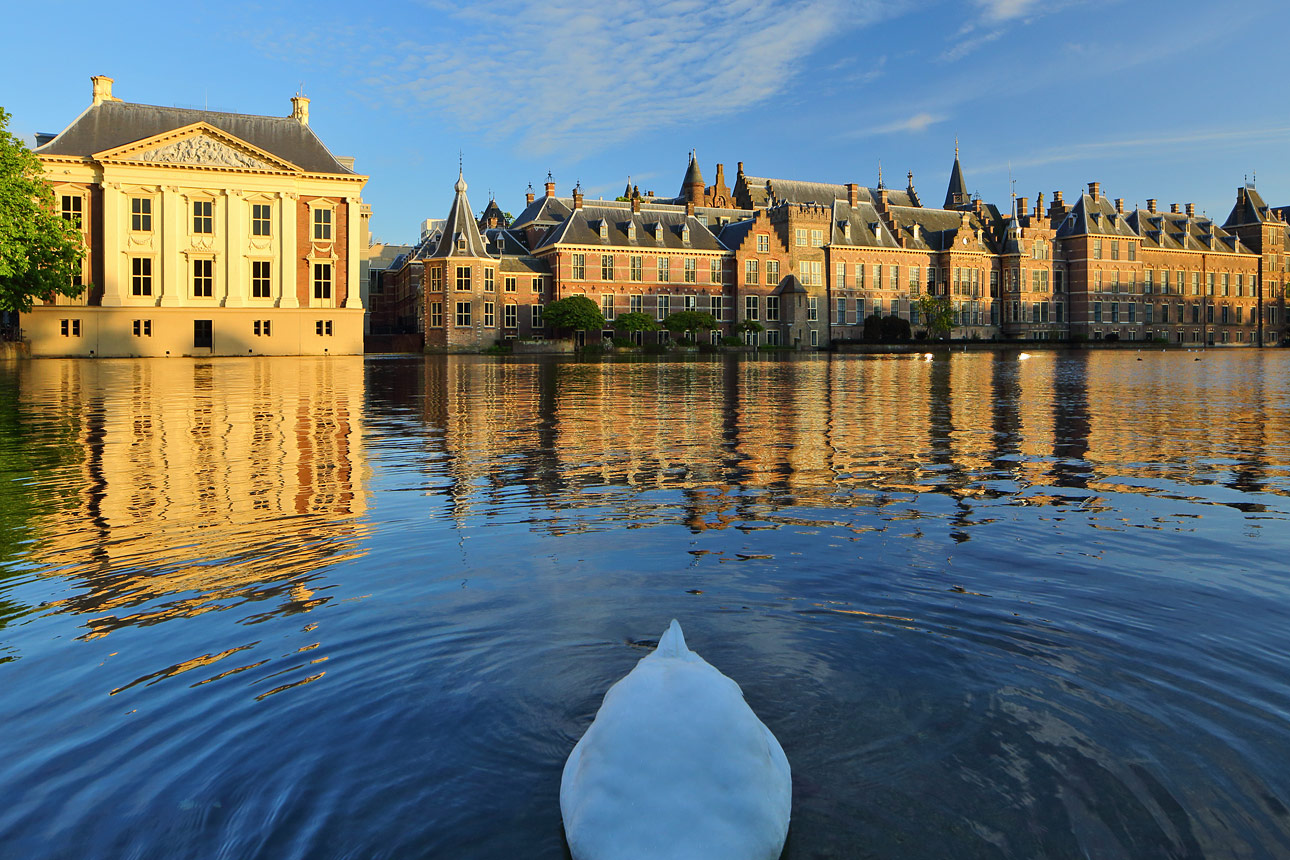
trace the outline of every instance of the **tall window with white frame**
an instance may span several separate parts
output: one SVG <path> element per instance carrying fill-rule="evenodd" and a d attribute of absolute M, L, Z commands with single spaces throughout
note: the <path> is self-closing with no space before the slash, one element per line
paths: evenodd
<path fill-rule="evenodd" d="M 659 256 L 657 259 L 657 280 L 660 282 L 670 282 L 670 258 L 665 256 Z"/>
<path fill-rule="evenodd" d="M 471 311 L 472 307 L 470 301 L 456 301 L 455 320 L 456 327 L 467 327 L 471 325 Z"/>
<path fill-rule="evenodd" d="M 601 255 L 601 279 L 607 282 L 612 282 L 614 279 L 614 259 L 613 255 Z"/>
<path fill-rule="evenodd" d="M 315 301 L 324 302 L 330 301 L 332 297 L 332 264 L 319 262 L 314 264 L 313 279 L 313 296 Z"/>
<path fill-rule="evenodd" d="M 83 220 L 83 198 L 79 195 L 62 195 L 60 202 L 60 213 L 62 218 L 78 230 L 82 228 Z"/>
<path fill-rule="evenodd" d="M 262 203 L 253 203 L 252 207 L 251 230 L 253 236 L 260 237 L 268 237 L 272 235 L 271 228 L 271 215 L 272 209 L 270 204 Z"/>
<path fill-rule="evenodd" d="M 148 197 L 132 197 L 131 202 L 131 232 L 152 232 L 152 199 Z"/>
<path fill-rule="evenodd" d="M 266 299 L 271 297 L 271 261 L 266 261 L 257 260 L 252 262 L 251 276 L 252 292 L 252 298 Z"/>
<path fill-rule="evenodd" d="M 601 297 L 602 311 L 602 317 L 608 322 L 615 320 L 615 296 L 611 294 L 603 294 Z"/>
<path fill-rule="evenodd" d="M 670 314 L 670 294 L 661 294 L 657 296 L 657 320 L 661 322 Z"/>
<path fill-rule="evenodd" d="M 585 254 L 579 253 L 575 253 L 571 255 L 571 278 L 574 280 L 585 280 Z"/>
<path fill-rule="evenodd" d="M 508 329 L 515 329 L 518 325 L 518 305 L 512 303 L 504 304 L 504 327 Z"/>
<path fill-rule="evenodd" d="M 330 241 L 332 238 L 332 224 L 333 214 L 331 208 L 318 207 L 313 210 L 313 239 L 316 241 Z"/>
<path fill-rule="evenodd" d="M 643 280 L 643 257 L 639 256 L 630 256 L 630 280 L 638 282 Z"/>
<path fill-rule="evenodd" d="M 710 282 L 714 284 L 721 284 L 723 280 L 722 273 L 722 262 L 720 258 L 712 258 L 710 262 Z"/>
<path fill-rule="evenodd" d="M 209 259 L 193 259 L 192 295 L 196 298 L 211 298 L 213 294 L 213 260 Z"/>
<path fill-rule="evenodd" d="M 455 287 L 456 291 L 470 291 L 472 279 L 472 267 L 468 265 L 455 267 Z"/>
<path fill-rule="evenodd" d="M 147 297 L 152 295 L 152 259 L 147 257 L 134 257 L 131 261 L 132 272 L 131 279 L 131 291 L 133 296 Z"/>
<path fill-rule="evenodd" d="M 207 200 L 195 200 L 192 205 L 193 213 L 192 230 L 193 234 L 208 235 L 213 233 L 213 201 Z"/>
<path fill-rule="evenodd" d="M 685 258 L 684 263 L 684 281 L 687 283 L 693 283 L 697 282 L 697 260 L 694 258 Z"/>

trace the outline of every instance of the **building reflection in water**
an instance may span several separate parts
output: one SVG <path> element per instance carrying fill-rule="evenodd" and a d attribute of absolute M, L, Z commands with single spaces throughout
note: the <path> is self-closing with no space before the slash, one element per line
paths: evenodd
<path fill-rule="evenodd" d="M 52 605 L 56 611 L 90 615 L 84 639 L 103 636 L 119 628 L 261 603 L 247 621 L 306 612 L 332 599 L 315 593 L 319 569 L 363 555 L 366 468 L 361 437 L 364 372 L 362 359 L 260 359 L 238 360 L 33 361 L 22 364 L 21 406 L 34 421 L 52 417 L 71 424 L 72 447 L 82 452 L 56 481 L 57 515 L 38 518 L 38 554 L 44 562 L 43 573 L 79 581 L 85 589 Z"/>
<path fill-rule="evenodd" d="M 838 508 L 907 505 L 919 494 L 936 493 L 958 504 L 955 538 L 968 540 L 975 505 L 997 499 L 1030 505 L 1075 504 L 1096 511 L 1099 493 L 1139 489 L 1161 480 L 1203 488 L 1285 494 L 1288 425 L 1259 390 L 1229 391 L 1247 377 L 1247 362 L 1193 367 L 1174 353 L 1139 363 L 1127 354 L 1072 353 L 1040 355 L 1029 361 L 991 354 L 951 354 L 928 361 L 904 356 L 805 360 L 700 360 L 687 363 L 588 363 L 435 357 L 410 361 L 398 372 L 417 376 L 421 384 L 383 391 L 390 405 L 420 403 L 430 439 L 454 516 L 462 519 L 514 505 L 516 492 L 547 513 L 540 526 L 556 531 L 675 519 L 678 504 L 692 530 L 741 526 L 788 505 Z M 1242 506 L 1241 500 L 1203 490 L 1195 500 Z M 680 502 L 626 490 L 679 490 Z M 609 500 L 603 489 L 623 489 Z"/>

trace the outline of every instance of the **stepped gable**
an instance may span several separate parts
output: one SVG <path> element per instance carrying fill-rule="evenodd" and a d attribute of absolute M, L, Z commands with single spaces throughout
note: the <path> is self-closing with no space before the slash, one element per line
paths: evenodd
<path fill-rule="evenodd" d="M 204 123 L 273 155 L 309 173 L 355 175 L 355 171 L 339 162 L 306 123 L 291 117 L 280 118 L 131 103 L 112 100 L 90 106 L 61 133 L 35 151 L 41 155 L 80 157 L 84 158 L 199 123 Z"/>
<path fill-rule="evenodd" d="M 443 228 L 437 247 L 428 256 L 432 258 L 463 257 L 475 257 L 490 258 L 487 245 L 474 218 L 466 195 L 467 185 L 461 173 L 454 186 L 455 194 L 452 206 Z"/>
<path fill-rule="evenodd" d="M 751 231 L 754 224 L 753 218 L 725 224 L 717 231 L 716 236 L 719 243 L 728 250 L 735 251 L 742 245 Z"/>
<path fill-rule="evenodd" d="M 620 202 L 598 201 L 573 210 L 566 220 L 550 229 L 534 246 L 534 252 L 559 244 L 584 246 L 664 248 L 715 251 L 725 250 L 710 229 L 693 215 L 688 215 L 684 208 L 670 205 L 642 206 L 640 211 L 634 213 L 629 206 Z M 688 242 L 682 234 L 687 226 L 689 234 Z M 629 234 L 629 225 L 634 225 L 634 237 Z M 602 221 L 606 229 L 603 238 L 600 229 Z"/>

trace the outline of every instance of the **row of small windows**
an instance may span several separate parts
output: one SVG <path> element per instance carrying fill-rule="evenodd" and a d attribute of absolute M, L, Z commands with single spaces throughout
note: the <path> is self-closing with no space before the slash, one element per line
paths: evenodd
<path fill-rule="evenodd" d="M 153 295 L 153 259 L 149 257 L 133 257 L 131 261 L 131 295 L 144 297 Z M 214 271 L 214 261 L 210 259 L 194 259 L 192 263 L 192 296 L 196 298 L 209 298 L 213 296 Z M 253 298 L 272 298 L 272 261 L 251 261 L 251 289 Z M 333 268 L 331 263 L 315 263 L 313 267 L 313 295 L 316 300 L 330 300 L 332 295 Z"/>
<path fill-rule="evenodd" d="M 194 329 L 197 342 L 196 346 L 211 346 L 209 342 L 201 342 L 211 340 L 213 330 L 212 321 L 206 320 L 196 320 Z M 82 333 L 81 319 L 61 319 L 60 324 L 60 334 L 64 337 L 80 337 Z M 153 332 L 151 319 L 137 319 L 132 321 L 131 329 L 133 337 L 151 337 Z M 271 337 L 272 320 L 253 320 L 253 334 L 257 337 Z M 317 320 L 315 328 L 317 336 L 333 336 L 333 320 Z"/>
<path fill-rule="evenodd" d="M 571 256 L 571 280 L 587 280 L 587 265 L 586 254 L 574 252 Z M 610 282 L 617 280 L 616 264 L 614 255 L 600 255 L 600 280 Z M 684 257 L 681 266 L 681 281 L 687 283 L 698 283 L 698 258 Z M 672 279 L 672 257 L 658 256 L 655 263 L 656 281 L 669 283 Z M 644 281 L 644 257 L 637 255 L 631 255 L 628 261 L 628 280 L 637 282 Z M 709 283 L 722 283 L 722 259 L 712 258 L 709 263 Z"/>
<path fill-rule="evenodd" d="M 455 303 L 453 323 L 456 327 L 468 327 L 473 325 L 473 306 L 471 301 L 459 301 Z M 444 327 L 444 302 L 429 302 L 427 310 L 427 327 L 440 328 Z M 503 307 L 503 328 L 517 328 L 519 316 L 518 305 L 506 303 Z M 481 326 L 492 328 L 496 326 L 495 303 L 485 301 L 482 305 Z M 530 326 L 535 329 L 542 327 L 543 305 L 529 305 Z"/>
<path fill-rule="evenodd" d="M 130 202 L 130 229 L 134 232 L 153 232 L 153 197 L 131 197 Z M 214 202 L 210 200 L 196 200 L 191 203 L 193 234 L 209 235 L 214 233 Z M 272 237 L 272 204 L 254 202 L 251 206 L 251 235 L 258 237 Z M 313 239 L 317 241 L 330 241 L 333 236 L 333 210 L 325 207 L 314 207 L 313 212 Z M 79 228 L 83 222 L 84 197 L 77 195 L 62 195 L 60 203 L 60 213 L 65 220 Z"/>
<path fill-rule="evenodd" d="M 459 291 L 469 291 L 473 289 L 473 270 L 471 266 L 456 266 L 454 272 L 454 290 Z M 428 276 L 428 292 L 439 292 L 443 290 L 443 271 L 440 267 L 427 267 Z M 496 274 L 494 269 L 486 267 L 483 271 L 482 288 L 484 292 L 496 292 Z M 508 293 L 517 293 L 517 276 L 507 276 L 503 278 L 504 291 Z M 533 294 L 542 294 L 545 280 L 540 276 L 530 278 L 530 289 Z"/>

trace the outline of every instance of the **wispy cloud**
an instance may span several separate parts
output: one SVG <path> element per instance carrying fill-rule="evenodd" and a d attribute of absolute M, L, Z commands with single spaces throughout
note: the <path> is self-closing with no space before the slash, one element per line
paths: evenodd
<path fill-rule="evenodd" d="M 596 151 L 655 129 L 682 126 L 696 118 L 731 115 L 790 92 L 808 65 L 801 60 L 842 31 L 862 28 L 890 13 L 890 5 L 879 0 L 736 0 L 718 5 L 702 0 L 664 0 L 653 4 L 616 0 L 590 5 L 574 0 L 522 0 L 516 3 L 460 6 L 428 0 L 434 25 L 350 40 L 344 54 L 354 55 L 354 45 L 366 45 L 364 86 L 368 97 L 399 109 L 441 111 L 460 127 L 486 129 L 488 134 L 514 138 L 517 147 L 538 155 L 561 150 Z M 313 51 L 326 36 L 319 32 L 296 43 L 297 49 Z"/>
<path fill-rule="evenodd" d="M 1039 0 L 974 0 L 976 6 L 980 8 L 984 19 L 988 22 L 998 23 L 1015 19 L 1021 17 L 1034 10 L 1039 5 Z"/>
<path fill-rule="evenodd" d="M 1276 142 L 1290 142 L 1290 126 L 1244 129 L 1234 131 L 1228 128 L 1194 132 L 1186 132 L 1139 138 L 1122 138 L 1100 141 L 1092 141 L 1049 148 L 1003 162 L 983 165 L 977 168 L 984 173 L 1009 166 L 1015 169 L 1094 159 L 1104 162 L 1119 157 L 1128 157 L 1147 148 L 1173 154 L 1192 148 L 1203 148 L 1208 151 L 1218 151 L 1230 146 L 1246 148 L 1254 144 Z"/>
<path fill-rule="evenodd" d="M 852 137 L 861 138 L 892 134 L 907 134 L 924 132 L 933 125 L 944 121 L 947 117 L 923 111 L 914 114 L 908 117 L 882 125 L 865 128 L 853 134 Z"/>

